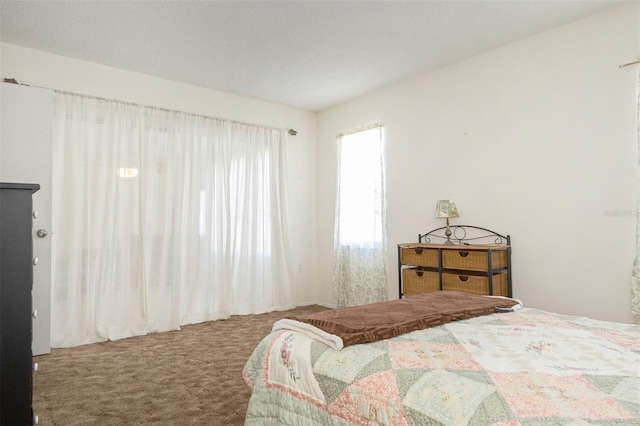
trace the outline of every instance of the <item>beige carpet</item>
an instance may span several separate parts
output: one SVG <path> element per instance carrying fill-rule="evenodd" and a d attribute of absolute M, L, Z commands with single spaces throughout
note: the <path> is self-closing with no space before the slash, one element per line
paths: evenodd
<path fill-rule="evenodd" d="M 235 316 L 230 319 L 186 326 L 180 331 L 153 334 L 110 342 L 99 343 L 68 349 L 53 349 L 51 354 L 34 357 L 40 368 L 34 375 L 33 405 L 42 425 L 189 425 L 243 425 L 250 392 L 242 377 L 242 370 L 253 349 L 269 331 L 274 321 L 287 315 L 301 315 L 326 310 L 319 306 L 307 306 L 291 311 L 249 316 Z"/>

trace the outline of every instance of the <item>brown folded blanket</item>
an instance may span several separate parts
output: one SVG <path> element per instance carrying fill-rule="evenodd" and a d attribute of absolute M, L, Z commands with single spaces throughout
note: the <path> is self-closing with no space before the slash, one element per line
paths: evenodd
<path fill-rule="evenodd" d="M 403 299 L 325 311 L 305 316 L 292 316 L 287 319 L 309 324 L 331 335 L 339 336 L 344 346 L 367 343 L 390 338 L 406 333 L 455 321 L 497 312 L 496 308 L 510 308 L 520 303 L 514 299 L 489 297 L 454 291 L 439 291 L 410 296 Z"/>

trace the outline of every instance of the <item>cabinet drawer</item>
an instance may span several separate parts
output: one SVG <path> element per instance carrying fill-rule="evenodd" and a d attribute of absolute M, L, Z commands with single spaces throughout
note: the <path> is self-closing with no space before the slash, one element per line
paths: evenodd
<path fill-rule="evenodd" d="M 488 252 L 484 251 L 464 250 L 443 250 L 442 257 L 443 267 L 453 269 L 478 270 L 484 271 L 488 270 L 488 254 L 490 253 L 493 270 L 507 267 L 507 252 L 503 250 L 499 251 L 494 251 Z"/>
<path fill-rule="evenodd" d="M 439 277 L 438 272 L 421 270 L 418 268 L 406 268 L 402 270 L 403 280 L 403 295 L 407 296 L 415 294 L 438 291 L 440 290 Z"/>
<path fill-rule="evenodd" d="M 467 275 L 448 273 L 443 273 L 443 290 L 459 291 L 481 295 L 490 295 L 489 290 L 489 283 L 488 276 L 474 275 Z M 508 296 L 508 281 L 506 273 L 498 273 L 492 275 L 492 279 L 493 295 L 502 296 Z"/>
<path fill-rule="evenodd" d="M 435 249 L 416 247 L 401 248 L 401 255 L 400 262 L 404 265 L 409 265 L 433 267 L 438 267 L 438 250 Z"/>

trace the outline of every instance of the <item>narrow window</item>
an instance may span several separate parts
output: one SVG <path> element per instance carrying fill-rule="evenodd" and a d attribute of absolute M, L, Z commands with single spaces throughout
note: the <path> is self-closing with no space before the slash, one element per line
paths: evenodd
<path fill-rule="evenodd" d="M 333 280 L 336 306 L 352 306 L 387 300 L 385 207 L 383 161 L 383 128 L 380 124 L 368 128 L 340 135 L 337 141 L 338 163 L 334 243 L 334 267 Z"/>

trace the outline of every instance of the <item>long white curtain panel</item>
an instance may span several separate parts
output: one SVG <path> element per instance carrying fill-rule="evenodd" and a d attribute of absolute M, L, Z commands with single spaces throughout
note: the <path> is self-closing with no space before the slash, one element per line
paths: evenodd
<path fill-rule="evenodd" d="M 636 256 L 633 265 L 631 281 L 631 319 L 633 324 L 640 324 L 640 197 L 639 195 L 636 213 Z M 639 151 L 640 154 L 640 69 L 638 74 L 637 91 L 638 101 L 637 116 L 637 139 Z M 640 164 L 640 155 L 639 157 L 638 164 Z M 640 175 L 637 180 L 640 182 Z"/>
<path fill-rule="evenodd" d="M 56 93 L 53 178 L 54 198 L 54 280 L 52 296 L 52 347 L 66 347 L 162 331 L 179 329 L 181 325 L 225 318 L 235 314 L 252 314 L 294 308 L 295 300 L 288 248 L 285 197 L 285 131 L 66 93 Z"/>

